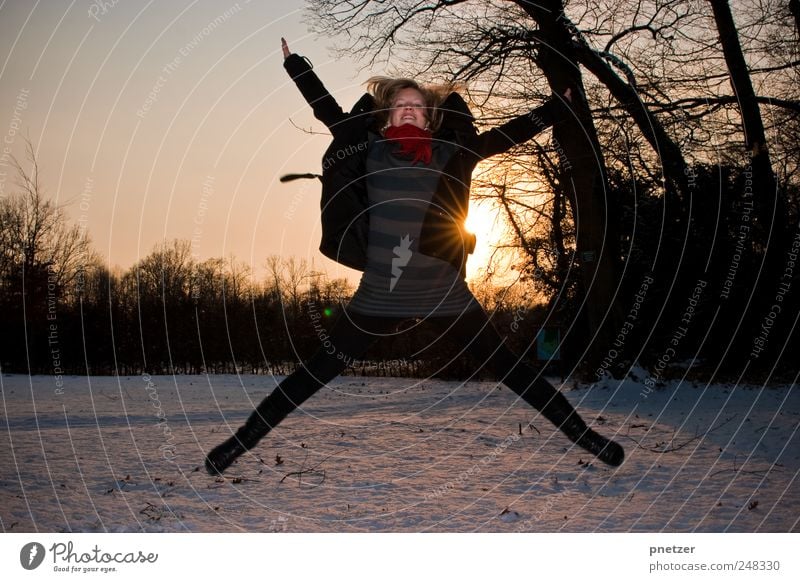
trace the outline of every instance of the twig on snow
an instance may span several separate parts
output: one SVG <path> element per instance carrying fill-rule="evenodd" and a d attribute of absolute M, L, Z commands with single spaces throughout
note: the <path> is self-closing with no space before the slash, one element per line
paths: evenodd
<path fill-rule="evenodd" d="M 332 457 L 337 455 L 342 451 L 338 451 L 326 457 L 314 466 L 307 469 L 302 469 L 286 473 L 278 483 L 282 483 L 287 478 L 291 476 L 298 476 L 300 477 L 298 485 L 302 483 L 302 475 L 309 473 L 321 473 L 322 477 L 322 481 L 315 486 L 320 486 L 324 482 L 326 475 L 324 470 L 317 472 L 317 468 L 323 463 Z M 306 456 L 301 466 L 304 466 L 308 456 L 308 451 L 306 451 Z"/>
<path fill-rule="evenodd" d="M 650 452 L 661 454 L 675 452 L 687 446 L 693 442 L 709 435 L 718 430 L 733 420 L 736 417 L 734 416 L 703 433 L 697 434 L 693 437 L 680 444 L 671 446 L 665 449 L 659 449 L 660 444 L 653 447 L 642 446 L 641 442 L 628 435 L 623 435 L 635 443 L 636 443 L 637 447 Z M 674 434 L 670 442 L 674 442 Z M 662 444 L 666 444 L 666 440 Z"/>

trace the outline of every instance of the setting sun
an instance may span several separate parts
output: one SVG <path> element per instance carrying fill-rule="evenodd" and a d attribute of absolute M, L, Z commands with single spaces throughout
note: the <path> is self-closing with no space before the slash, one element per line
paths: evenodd
<path fill-rule="evenodd" d="M 465 222 L 466 231 L 476 234 L 477 240 L 475 251 L 470 257 L 467 264 L 467 278 L 471 279 L 487 268 L 495 248 L 504 237 L 506 229 L 505 220 L 491 202 L 470 200 L 468 217 Z"/>

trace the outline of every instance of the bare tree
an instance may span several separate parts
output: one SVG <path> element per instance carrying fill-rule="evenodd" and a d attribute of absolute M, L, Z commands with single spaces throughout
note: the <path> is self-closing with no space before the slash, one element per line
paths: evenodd
<path fill-rule="evenodd" d="M 159 297 L 165 302 L 171 302 L 188 297 L 191 291 L 192 278 L 194 271 L 190 241 L 175 239 L 171 241 L 164 241 L 156 245 L 150 254 L 136 263 L 131 270 L 137 278 L 140 296 L 151 298 Z"/>
<path fill-rule="evenodd" d="M 292 317 L 296 318 L 300 312 L 301 294 L 302 288 L 306 285 L 310 272 L 306 259 L 298 259 L 294 257 L 282 258 L 276 255 L 270 255 L 265 262 L 271 279 L 271 291 L 279 297 L 283 305 L 288 307 Z"/>
<path fill-rule="evenodd" d="M 195 301 L 202 301 L 210 303 L 215 303 L 221 300 L 222 286 L 222 282 L 224 275 L 224 260 L 220 258 L 209 258 L 195 265 L 192 280 L 192 296 Z"/>
<path fill-rule="evenodd" d="M 252 290 L 251 286 L 252 272 L 250 266 L 243 262 L 237 260 L 232 255 L 227 262 L 227 267 L 224 282 L 224 289 L 227 302 L 239 302 L 243 300 L 250 300 L 252 297 Z"/>
<path fill-rule="evenodd" d="M 8 281 L 8 277 L 25 279 L 35 276 L 45 276 L 50 284 L 65 292 L 75 283 L 83 263 L 91 254 L 89 237 L 79 227 L 69 225 L 63 206 L 59 206 L 47 198 L 40 180 L 40 169 L 33 144 L 26 139 L 26 164 L 12 156 L 12 163 L 16 171 L 16 184 L 21 191 L 0 202 L 0 240 L 2 247 L 0 254 L 0 267 L 2 275 Z"/>
<path fill-rule="evenodd" d="M 771 164 L 764 127 L 759 106 L 739 39 L 739 35 L 735 24 L 728 0 L 709 0 L 712 7 L 721 45 L 730 75 L 730 82 L 741 113 L 745 144 L 746 149 L 751 153 L 755 181 L 763 196 L 775 197 L 776 185 Z"/>

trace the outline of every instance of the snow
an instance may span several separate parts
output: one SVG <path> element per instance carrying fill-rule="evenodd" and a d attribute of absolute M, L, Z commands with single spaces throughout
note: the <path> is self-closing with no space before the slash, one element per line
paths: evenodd
<path fill-rule="evenodd" d="M 0 459 L 0 525 L 5 532 L 476 532 L 798 532 L 800 448 L 800 396 L 793 386 L 756 387 L 672 382 L 648 392 L 642 374 L 622 382 L 607 379 L 592 386 L 567 383 L 560 389 L 598 431 L 617 440 L 626 448 L 626 462 L 616 469 L 603 465 L 572 444 L 509 390 L 493 382 L 453 382 L 391 378 L 340 377 L 315 396 L 219 478 L 208 476 L 202 467 L 205 452 L 229 436 L 281 378 L 266 376 L 190 376 L 66 377 L 62 388 L 49 376 L 2 375 L 2 437 Z"/>

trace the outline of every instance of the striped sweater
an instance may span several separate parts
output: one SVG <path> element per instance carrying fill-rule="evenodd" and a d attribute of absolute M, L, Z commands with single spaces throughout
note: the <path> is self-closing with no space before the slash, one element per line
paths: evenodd
<path fill-rule="evenodd" d="M 370 142 L 366 159 L 369 224 L 367 263 L 358 288 L 347 309 L 368 315 L 394 317 L 415 317 L 457 315 L 466 310 L 480 308 L 457 269 L 448 262 L 418 252 L 418 242 L 423 221 L 445 164 L 458 147 L 453 143 L 433 140 L 431 165 L 421 163 L 413 164 L 409 160 L 394 154 L 397 145 L 379 137 Z"/>

